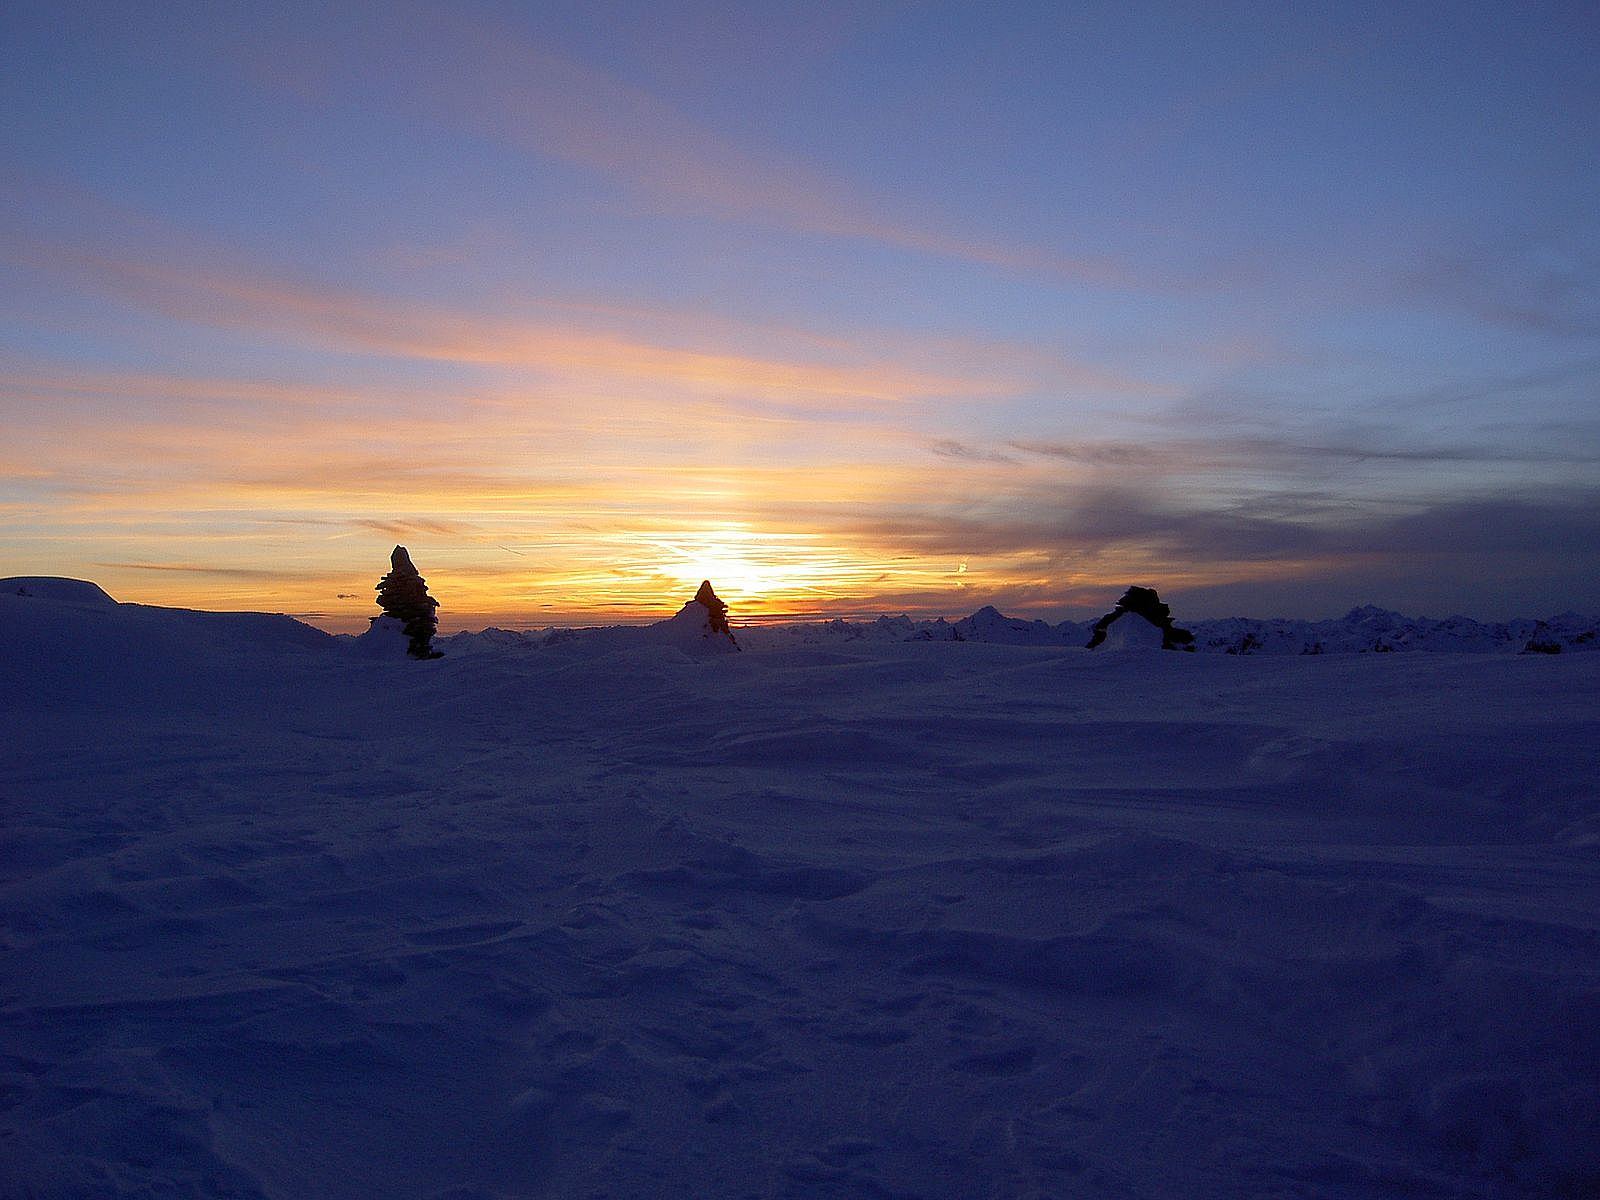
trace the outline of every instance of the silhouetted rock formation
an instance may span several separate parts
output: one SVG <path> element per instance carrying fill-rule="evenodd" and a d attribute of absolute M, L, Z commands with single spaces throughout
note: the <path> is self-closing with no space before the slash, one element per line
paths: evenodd
<path fill-rule="evenodd" d="M 683 646 L 695 653 L 716 652 L 723 650 L 741 651 L 729 625 L 727 604 L 716 595 L 710 581 L 703 581 L 693 599 L 686 603 L 676 616 L 653 627 L 673 631 L 674 637 L 683 638 Z"/>
<path fill-rule="evenodd" d="M 728 605 L 717 597 L 709 580 L 702 582 L 693 600 L 708 609 L 708 625 L 711 631 L 732 636 L 727 617 Z"/>
<path fill-rule="evenodd" d="M 432 649 L 431 640 L 437 630 L 437 601 L 428 595 L 425 580 L 416 570 L 405 547 L 396 545 L 391 556 L 391 570 L 375 587 L 378 603 L 385 615 L 401 622 L 405 635 L 409 639 L 408 654 L 414 658 L 427 659 L 442 657 L 441 653 Z"/>
<path fill-rule="evenodd" d="M 1117 620 L 1130 615 L 1140 617 L 1159 630 L 1162 636 L 1161 649 L 1194 650 L 1194 634 L 1173 625 L 1169 606 L 1161 602 L 1155 589 L 1130 586 L 1111 612 L 1102 617 L 1094 626 L 1087 648 L 1094 649 L 1106 640 L 1108 630 Z"/>

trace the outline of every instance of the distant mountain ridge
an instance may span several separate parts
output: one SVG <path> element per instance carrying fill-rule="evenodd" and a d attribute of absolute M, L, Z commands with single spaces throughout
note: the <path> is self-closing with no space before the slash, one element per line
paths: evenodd
<path fill-rule="evenodd" d="M 1319 620 L 1239 617 L 1183 622 L 1195 635 L 1195 649 L 1201 653 L 1290 655 L 1407 652 L 1481 653 L 1572 652 L 1600 649 L 1600 617 L 1567 612 L 1546 619 L 1524 618 L 1501 622 L 1482 622 L 1460 615 L 1439 619 L 1411 616 L 1369 605 L 1355 608 L 1342 617 Z M 837 620 L 739 628 L 739 638 L 753 649 L 803 644 L 928 641 L 1084 648 L 1091 636 L 1094 621 L 1055 623 L 1007 616 L 992 606 L 986 606 L 954 622 L 943 618 L 917 620 L 903 614 L 866 621 Z M 458 652 L 553 646 L 590 634 L 565 628 L 517 632 L 494 628 L 440 639 Z"/>
<path fill-rule="evenodd" d="M 1565 612 L 1546 619 L 1523 618 L 1502 622 L 1482 622 L 1458 615 L 1442 619 L 1415 617 L 1370 605 L 1354 608 L 1343 617 L 1318 620 L 1237 617 L 1183 622 L 1195 634 L 1195 650 L 1208 653 L 1276 655 L 1429 651 L 1463 653 L 1571 652 L 1600 649 L 1600 617 Z M 965 641 L 996 644 L 1085 647 L 1094 628 L 1094 621 L 1050 623 L 1006 616 L 991 605 L 953 622 L 940 619 L 916 621 L 904 615 L 867 622 L 832 621 L 768 629 L 763 640 L 785 637 L 800 641 Z"/>
<path fill-rule="evenodd" d="M 1600 649 L 1600 617 L 1568 611 L 1544 619 L 1520 618 L 1502 622 L 1482 622 L 1460 615 L 1439 619 L 1412 616 L 1366 604 L 1340 617 L 1320 620 L 1236 617 L 1183 622 L 1195 634 L 1195 650 L 1204 653 L 1290 655 L 1429 651 L 1452 653 L 1582 652 Z M 1036 646 L 1084 647 L 1092 634 L 1094 621 L 1049 622 L 1007 616 L 991 605 L 955 621 L 884 615 L 872 621 L 835 620 L 784 625 L 739 627 L 738 638 L 754 649 L 776 646 L 861 641 L 939 641 Z M 492 628 L 436 639 L 457 652 L 534 649 L 580 640 L 613 648 L 672 643 L 697 654 L 737 650 L 732 637 L 709 628 L 709 609 L 692 599 L 673 617 L 652 626 L 578 630 L 564 627 L 523 632 Z M 0 596 L 135 614 L 143 611 L 146 622 L 166 613 L 185 613 L 220 633 L 319 645 L 329 635 L 279 614 L 207 613 L 120 604 L 92 582 L 34 576 L 0 579 Z"/>

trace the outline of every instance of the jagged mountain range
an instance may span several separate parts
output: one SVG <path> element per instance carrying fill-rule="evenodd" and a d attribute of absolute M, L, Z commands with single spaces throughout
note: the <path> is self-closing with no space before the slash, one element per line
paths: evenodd
<path fill-rule="evenodd" d="M 1180 622 L 1195 635 L 1194 649 L 1204 653 L 1281 655 L 1426 651 L 1464 653 L 1570 652 L 1600 649 L 1600 617 L 1567 612 L 1545 619 L 1523 618 L 1500 622 L 1482 622 L 1461 615 L 1438 619 L 1410 616 L 1370 605 L 1355 608 L 1342 617 L 1320 620 L 1232 618 Z M 1094 628 L 1094 620 L 1054 623 L 1006 616 L 991 605 L 958 620 L 917 620 L 905 615 L 880 617 L 871 621 L 842 620 L 740 628 L 740 638 L 752 646 L 861 641 L 940 641 L 1022 645 L 1084 647 Z M 553 645 L 575 637 L 575 631 L 562 629 L 520 632 L 493 629 L 443 639 L 446 645 L 463 650 Z"/>
<path fill-rule="evenodd" d="M 1440 619 L 1410 616 L 1373 606 L 1362 606 L 1339 618 L 1312 621 L 1280 618 L 1265 619 L 1236 617 L 1180 623 L 1194 634 L 1197 651 L 1234 654 L 1301 654 L 1416 651 L 1471 652 L 1569 651 L 1600 648 L 1600 618 L 1568 612 L 1542 620 L 1529 618 L 1485 623 L 1461 615 Z M 811 638 L 968 641 L 1000 644 L 1084 646 L 1093 632 L 1094 621 L 1050 623 L 1006 616 L 990 605 L 958 621 L 915 621 L 905 616 L 880 618 L 872 622 L 831 621 L 808 627 L 788 627 L 792 635 Z"/>
<path fill-rule="evenodd" d="M 1201 652 L 1235 654 L 1298 654 L 1426 651 L 1465 653 L 1573 652 L 1600 649 L 1600 618 L 1569 611 L 1544 619 L 1522 618 L 1501 622 L 1482 622 L 1460 615 L 1439 619 L 1415 617 L 1370 605 L 1354 608 L 1342 617 L 1315 621 L 1237 617 L 1180 623 L 1195 634 L 1194 647 Z M 754 646 L 859 641 L 938 641 L 1085 647 L 1095 626 L 1093 621 L 1051 623 L 1007 616 L 990 605 L 958 620 L 917 620 L 905 615 L 880 617 L 871 621 L 833 621 L 739 628 L 739 638 Z M 625 646 L 663 640 L 722 651 L 734 648 L 731 635 L 708 639 L 708 611 L 695 599 L 685 604 L 677 616 L 654 627 L 617 627 L 614 631 L 559 629 L 516 631 L 493 628 L 436 639 L 457 652 L 526 649 L 579 641 Z M 50 577 L 18 577 L 0 580 L 0 593 L 137 613 L 142 606 L 119 604 L 93 583 Z M 301 629 L 307 638 L 323 636 L 286 618 L 256 614 L 201 614 L 200 619 L 283 623 Z"/>

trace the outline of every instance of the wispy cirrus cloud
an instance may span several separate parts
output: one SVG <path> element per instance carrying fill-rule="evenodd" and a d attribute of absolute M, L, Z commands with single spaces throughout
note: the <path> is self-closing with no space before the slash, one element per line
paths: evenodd
<path fill-rule="evenodd" d="M 420 518 L 400 520 L 384 520 L 372 518 L 357 518 L 351 523 L 359 528 L 396 537 L 404 537 L 421 535 L 433 537 L 450 537 L 459 538 L 475 536 L 479 531 L 477 526 L 467 522 Z"/>
<path fill-rule="evenodd" d="M 339 54 L 337 44 L 280 43 L 248 53 L 249 71 L 261 84 L 324 104 L 399 107 L 420 119 L 583 169 L 605 179 L 639 205 L 693 215 L 729 218 L 800 234 L 860 240 L 943 259 L 1115 288 L 1138 286 L 1132 267 L 1106 255 L 1066 253 L 1055 247 L 1015 243 L 908 212 L 906 203 L 885 198 L 766 145 L 756 149 L 687 115 L 656 94 L 532 39 L 514 24 L 457 8 L 418 10 L 408 22 L 380 21 L 362 31 L 362 62 L 354 69 L 305 66 L 286 74 L 275 61 L 288 54 L 302 60 Z"/>
<path fill-rule="evenodd" d="M 304 573 L 292 570 L 252 567 L 238 567 L 199 563 L 144 562 L 131 561 L 95 562 L 96 567 L 108 570 L 193 575 L 255 583 L 262 582 L 275 583 L 300 580 Z"/>
<path fill-rule="evenodd" d="M 1282 438 L 1242 437 L 1139 442 L 1113 439 L 1075 441 L 1013 441 L 1006 444 L 1018 451 L 1092 468 L 1136 468 L 1157 471 L 1268 469 L 1280 472 L 1311 471 L 1319 467 L 1376 463 L 1398 465 L 1545 464 L 1600 465 L 1600 447 L 1538 445 L 1446 444 L 1430 446 L 1407 446 L 1377 441 L 1305 442 Z"/>
<path fill-rule="evenodd" d="M 597 298 L 526 296 L 474 307 L 333 284 L 262 265 L 236 250 L 64 181 L 37 177 L 19 181 L 6 231 L 0 229 L 0 260 L 75 292 L 114 299 L 135 310 L 200 328 L 224 329 L 397 364 L 383 381 L 394 402 L 425 410 L 425 387 L 403 379 L 398 364 L 427 361 L 555 384 L 540 400 L 576 419 L 601 395 L 610 407 L 633 404 L 635 418 L 656 421 L 672 407 L 703 417 L 732 405 L 747 419 L 779 423 L 863 420 L 913 402 L 948 401 L 993 403 L 1028 394 L 1148 399 L 1174 396 L 1173 384 L 1133 371 L 1080 359 L 1032 342 L 866 328 L 829 332 Z M 128 371 L 101 379 L 81 369 L 23 382 L 40 397 L 87 398 L 97 389 L 167 407 L 184 398 L 203 404 L 320 406 L 355 411 L 374 388 L 330 386 L 326 369 L 306 385 L 219 378 L 138 380 Z M 488 405 L 496 389 L 474 385 L 473 403 Z M 47 215 L 57 213 L 77 232 L 65 239 Z M 507 410 L 518 401 L 502 388 Z"/>
<path fill-rule="evenodd" d="M 867 362 L 860 347 L 841 348 L 834 361 L 789 359 L 646 341 L 581 327 L 457 310 L 279 277 L 247 268 L 90 252 L 74 246 L 11 242 L 9 257 L 64 275 L 130 303 L 186 322 L 294 336 L 341 351 L 471 365 L 668 383 L 713 393 L 820 402 L 898 402 L 932 396 L 992 398 L 1015 393 L 1017 381 L 925 370 L 895 362 Z M 837 361 L 853 353 L 857 361 Z"/>
<path fill-rule="evenodd" d="M 1472 315 L 1507 330 L 1589 341 L 1600 337 L 1600 225 L 1594 220 L 1592 202 L 1581 215 L 1549 220 L 1539 227 L 1502 229 L 1497 235 L 1429 249 L 1399 279 L 1398 292 L 1409 298 L 1423 298 Z"/>
<path fill-rule="evenodd" d="M 929 444 L 930 451 L 940 458 L 967 463 L 994 463 L 1009 464 L 1017 461 L 1016 456 L 997 449 L 989 448 L 956 438 L 939 438 Z"/>

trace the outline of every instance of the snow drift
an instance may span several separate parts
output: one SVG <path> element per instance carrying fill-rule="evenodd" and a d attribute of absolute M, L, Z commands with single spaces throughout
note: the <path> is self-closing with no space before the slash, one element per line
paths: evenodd
<path fill-rule="evenodd" d="M 746 654 L 702 654 L 701 619 L 567 637 L 474 634 L 437 662 L 373 656 L 284 618 L 152 609 L 2 588 L 0 855 L 0 1194 L 22 1196 L 448 1197 L 665 1196 L 1529 1196 L 1593 1194 L 1600 1185 L 1600 752 L 1600 658 L 1588 654 L 1102 655 L 1070 645 L 911 641 L 913 622 L 746 633 Z"/>

